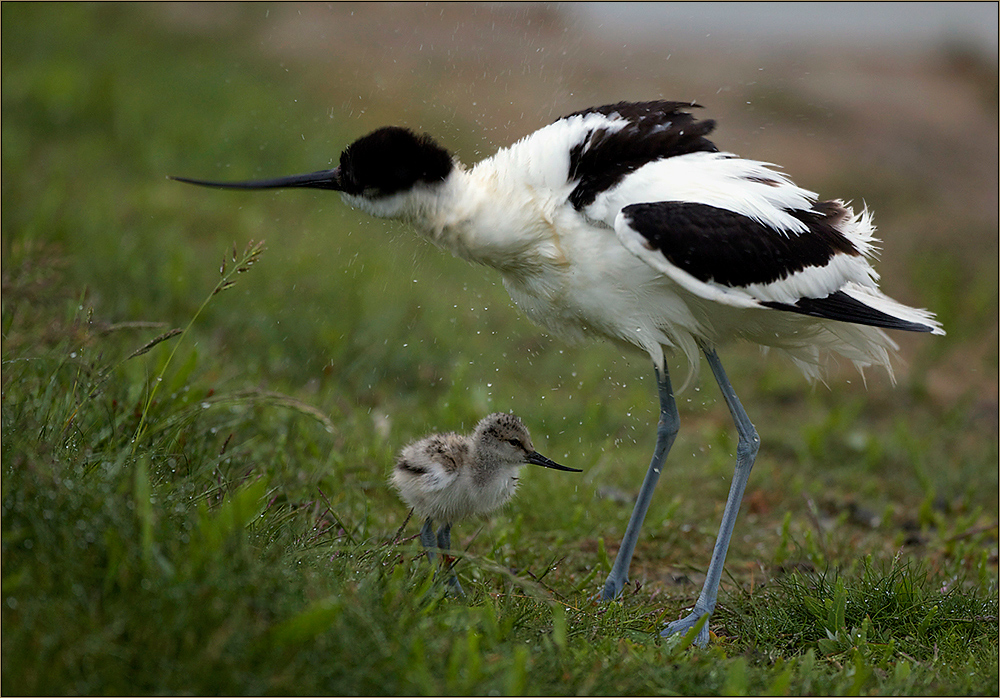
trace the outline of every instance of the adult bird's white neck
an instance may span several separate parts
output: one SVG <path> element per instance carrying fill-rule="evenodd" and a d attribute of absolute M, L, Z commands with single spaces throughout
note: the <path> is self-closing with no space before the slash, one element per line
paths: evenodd
<path fill-rule="evenodd" d="M 490 158 L 470 170 L 457 163 L 442 182 L 419 184 L 410 189 L 387 196 L 375 198 L 341 192 L 346 203 L 376 217 L 402 220 L 436 245 L 463 259 L 497 269 L 506 275 L 517 277 L 559 261 L 560 254 L 552 240 L 551 217 L 545 215 L 542 202 L 533 197 L 529 188 L 521 179 L 500 175 Z"/>

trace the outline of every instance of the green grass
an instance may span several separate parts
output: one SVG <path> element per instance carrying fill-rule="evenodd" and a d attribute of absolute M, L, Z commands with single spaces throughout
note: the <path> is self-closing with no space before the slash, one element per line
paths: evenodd
<path fill-rule="evenodd" d="M 443 255 L 398 227 L 365 219 L 323 194 L 242 195 L 200 191 L 164 180 L 167 174 L 234 176 L 316 170 L 368 125 L 317 117 L 357 88 L 349 81 L 312 92 L 322 79 L 305 64 L 288 71 L 255 51 L 262 9 L 241 9 L 211 35 L 174 31 L 139 6 L 3 5 L 2 583 L 2 692 L 9 694 L 488 694 L 843 694 L 995 693 L 997 689 L 997 437 L 994 408 L 972 387 L 945 401 L 929 386 L 936 370 L 960 360 L 996 382 L 995 265 L 942 242 L 934 259 L 918 259 L 920 302 L 940 311 L 953 334 L 906 344 L 910 365 L 897 386 L 870 374 L 867 389 L 848 372 L 813 390 L 776 358 L 762 362 L 753 347 L 725 348 L 722 355 L 763 440 L 731 550 L 708 649 L 658 638 L 656 631 L 693 602 L 710 556 L 736 449 L 733 428 L 708 376 L 681 397 L 682 429 L 637 550 L 632 585 L 618 603 L 591 604 L 616 550 L 653 440 L 654 385 L 646 360 L 598 343 L 574 348 L 548 338 L 516 313 L 494 274 Z M 489 521 L 455 527 L 465 600 L 445 598 L 415 540 L 418 527 L 385 482 L 400 446 L 434 429 L 468 429 L 488 411 L 510 409 L 525 417 L 540 451 L 585 473 L 528 472 L 512 505 Z M 236 275 L 250 240 L 265 240 L 252 268 Z"/>

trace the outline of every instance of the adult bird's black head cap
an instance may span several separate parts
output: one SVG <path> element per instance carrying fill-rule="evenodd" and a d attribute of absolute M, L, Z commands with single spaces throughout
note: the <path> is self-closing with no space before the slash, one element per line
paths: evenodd
<path fill-rule="evenodd" d="M 347 147 L 341 155 L 340 164 L 342 191 L 349 194 L 364 195 L 369 197 L 388 196 L 411 188 L 419 183 L 431 184 L 443 181 L 454 167 L 451 155 L 427 134 L 417 134 L 402 127 L 383 127 L 359 139 Z"/>
<path fill-rule="evenodd" d="M 340 165 L 336 168 L 309 173 L 269 179 L 234 182 L 220 182 L 180 177 L 169 177 L 177 181 L 203 186 L 232 189 L 258 189 L 309 188 L 331 190 L 373 199 L 392 195 L 410 189 L 419 183 L 433 184 L 444 181 L 454 166 L 451 155 L 428 135 L 415 133 L 402 127 L 383 127 L 359 139 L 347 147 L 340 156 Z"/>

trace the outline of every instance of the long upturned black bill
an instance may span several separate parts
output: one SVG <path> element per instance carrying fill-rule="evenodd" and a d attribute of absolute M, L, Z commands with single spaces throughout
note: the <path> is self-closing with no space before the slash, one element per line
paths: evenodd
<path fill-rule="evenodd" d="M 582 470 L 572 468 L 561 465 L 553 461 L 538 453 L 533 451 L 526 456 L 526 462 L 552 469 L 569 472 L 582 472 Z"/>
<path fill-rule="evenodd" d="M 337 168 L 310 173 L 269 179 L 231 182 L 218 182 L 182 177 L 171 176 L 168 178 L 177 181 L 201 186 L 230 189 L 245 189 L 249 190 L 264 189 L 297 188 L 307 188 L 322 189 L 338 191 L 342 190 L 340 168 Z"/>

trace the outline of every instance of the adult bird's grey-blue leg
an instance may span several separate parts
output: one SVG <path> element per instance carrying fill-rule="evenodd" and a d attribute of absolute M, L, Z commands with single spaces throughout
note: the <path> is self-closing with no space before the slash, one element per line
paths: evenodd
<path fill-rule="evenodd" d="M 439 528 L 437 535 L 437 547 L 444 552 L 450 549 L 450 537 L 451 523 L 446 523 Z M 461 596 L 465 595 L 463 590 L 456 575 L 452 572 L 448 580 L 448 583 L 451 589 L 456 595 Z M 448 556 L 443 554 L 445 561 L 449 560 Z"/>
<path fill-rule="evenodd" d="M 716 605 L 718 590 L 726 555 L 747 481 L 759 448 L 759 438 L 755 428 L 749 419 L 733 389 L 714 349 L 707 345 L 702 345 L 702 350 L 706 357 L 731 413 L 739 435 L 734 475 L 704 586 L 692 612 L 686 617 L 669 624 L 660 635 L 665 636 L 678 633 L 683 634 L 696 624 L 703 615 L 712 613 Z M 705 623 L 695 640 L 695 644 L 705 647 L 709 638 L 708 623 Z"/>
<path fill-rule="evenodd" d="M 679 429 L 679 416 L 668 371 L 665 365 L 661 373 L 660 368 L 655 367 L 660 405 L 656 444 L 649 468 L 643 482 L 616 558 L 601 594 L 601 601 L 613 600 L 624 588 L 628 581 L 628 573 L 635 546 L 657 482 L 668 454 Z"/>

